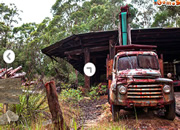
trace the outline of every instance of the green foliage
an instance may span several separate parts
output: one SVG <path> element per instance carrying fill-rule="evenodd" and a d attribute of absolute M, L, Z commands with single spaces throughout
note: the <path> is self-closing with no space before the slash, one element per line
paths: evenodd
<path fill-rule="evenodd" d="M 91 99 L 97 99 L 99 95 L 98 91 L 99 93 L 99 87 L 97 86 L 92 86 L 90 90 L 89 94 L 88 94 Z"/>
<path fill-rule="evenodd" d="M 20 104 L 13 105 L 9 108 L 13 111 L 19 116 L 19 120 L 16 122 L 16 126 L 17 125 L 25 127 L 30 127 L 32 123 L 36 122 L 37 120 L 42 118 L 42 112 L 46 110 L 47 108 L 46 104 L 45 106 L 46 98 L 46 97 L 42 95 L 38 94 L 34 95 L 36 94 L 30 94 L 26 93 L 28 94 L 24 94 L 20 96 Z"/>
<path fill-rule="evenodd" d="M 135 15 L 134 20 L 133 18 L 133 23 L 131 24 L 133 28 L 150 28 L 154 20 L 153 19 L 153 18 L 155 15 L 157 11 L 157 7 L 153 5 L 153 1 L 141 0 L 132 0 L 132 4 L 135 8 L 136 9 L 132 9 L 134 10 L 130 12 Z"/>
<path fill-rule="evenodd" d="M 180 16 L 179 18 L 180 14 L 180 8 L 177 6 L 178 7 L 174 6 L 162 6 L 158 8 L 158 11 L 154 17 L 154 20 L 155 18 L 153 25 L 152 23 L 152 27 L 180 27 Z"/>
<path fill-rule="evenodd" d="M 10 43 L 12 38 L 11 34 L 13 25 L 14 23 L 18 23 L 18 20 L 22 19 L 19 16 L 19 11 L 15 5 L 14 4 L 10 4 L 10 6 L 5 5 L 5 3 L 0 3 L 0 35 L 1 33 L 0 38 L 0 47 L 6 47 L 4 48 L 11 46 Z"/>
<path fill-rule="evenodd" d="M 107 90 L 107 86 L 105 85 L 101 85 L 101 87 L 99 91 L 100 94 L 102 94 L 106 93 Z M 98 84 L 98 86 L 99 86 L 99 85 Z"/>
<path fill-rule="evenodd" d="M 78 86 L 84 86 L 84 76 L 83 75 L 79 73 L 78 76 Z"/>
<path fill-rule="evenodd" d="M 118 15 L 119 15 L 120 10 L 120 6 L 125 5 L 122 0 L 111 0 L 107 1 L 103 0 L 94 0 L 88 1 L 82 0 L 73 0 L 69 0 L 65 1 L 57 0 L 55 4 L 53 5 L 52 10 L 54 17 L 51 22 L 54 28 L 59 28 L 55 30 L 57 31 L 55 35 L 62 34 L 60 33 L 66 32 L 64 36 L 68 36 L 72 34 L 82 33 L 92 31 L 99 31 L 117 29 L 119 21 Z M 131 5 L 129 5 L 132 19 L 134 18 L 135 14 L 135 8 Z"/>
<path fill-rule="evenodd" d="M 90 98 L 95 99 L 99 98 L 100 95 L 106 93 L 107 89 L 107 86 L 105 85 L 101 85 L 101 83 L 96 86 L 92 86 L 90 89 L 90 91 L 88 95 Z"/>
<path fill-rule="evenodd" d="M 76 74 L 73 70 L 71 73 L 70 71 L 69 78 L 69 83 L 71 83 L 71 84 L 76 82 L 77 79 Z"/>
<path fill-rule="evenodd" d="M 61 101 L 61 99 L 68 102 L 77 102 L 83 99 L 82 92 L 78 89 L 70 89 L 68 90 L 64 90 L 61 92 L 60 99 Z"/>

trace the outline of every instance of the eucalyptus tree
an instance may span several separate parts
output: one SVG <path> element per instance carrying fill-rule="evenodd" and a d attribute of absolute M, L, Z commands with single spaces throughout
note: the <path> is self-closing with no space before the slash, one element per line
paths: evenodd
<path fill-rule="evenodd" d="M 16 4 L 5 5 L 5 3 L 0 3 L 0 43 L 1 47 L 10 48 L 11 44 L 10 43 L 12 39 L 12 30 L 14 26 L 12 26 L 16 23 L 18 23 L 18 20 L 22 20 L 21 19 L 19 16 L 19 12 L 20 12 L 15 5 Z"/>
<path fill-rule="evenodd" d="M 158 11 L 154 18 L 155 20 L 153 24 L 152 23 L 152 27 L 180 27 L 180 7 L 178 6 L 167 6 L 164 5 L 160 6 Z"/>
<path fill-rule="evenodd" d="M 52 12 L 54 16 L 53 20 L 51 21 L 51 25 L 54 29 L 56 34 L 54 35 L 58 36 L 59 34 L 59 39 L 66 37 L 73 34 L 89 32 L 90 31 L 100 31 L 117 29 L 118 27 L 119 17 L 120 7 L 126 4 L 121 0 L 92 0 L 88 1 L 82 0 L 67 0 L 65 1 L 57 0 L 55 4 L 52 7 Z M 132 19 L 133 19 L 137 10 L 131 5 L 129 5 L 130 7 L 130 11 Z"/>
<path fill-rule="evenodd" d="M 153 22 L 154 22 L 154 18 L 153 18 L 155 15 L 157 11 L 157 6 L 155 6 L 153 5 L 153 1 L 141 0 L 131 0 L 132 3 L 135 8 L 137 9 L 134 20 L 133 19 L 133 23 L 136 23 L 136 27 L 139 28 L 150 28 Z"/>

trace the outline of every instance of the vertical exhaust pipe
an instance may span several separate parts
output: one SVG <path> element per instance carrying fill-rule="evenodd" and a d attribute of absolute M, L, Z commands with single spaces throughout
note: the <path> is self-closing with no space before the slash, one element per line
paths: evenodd
<path fill-rule="evenodd" d="M 128 23 L 129 12 L 128 14 L 129 6 L 127 5 L 123 7 L 121 7 L 121 12 L 119 13 L 119 17 L 120 23 L 119 28 L 118 32 L 119 30 L 119 44 L 122 45 L 129 45 L 131 44 L 131 40 L 130 25 Z"/>

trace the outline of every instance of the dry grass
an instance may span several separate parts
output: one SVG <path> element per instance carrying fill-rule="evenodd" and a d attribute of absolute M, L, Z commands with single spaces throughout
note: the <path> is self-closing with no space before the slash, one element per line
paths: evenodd
<path fill-rule="evenodd" d="M 115 130 L 134 129 L 176 129 L 180 128 L 180 120 L 177 116 L 174 121 L 170 121 L 163 118 L 164 117 L 159 117 L 151 112 L 146 113 L 142 111 L 137 111 L 137 113 L 136 113 L 132 111 L 127 111 L 121 110 L 120 115 L 120 120 L 117 122 L 113 122 L 112 119 L 109 104 L 107 103 L 102 105 L 102 109 L 103 113 L 98 117 L 98 121 L 93 124 L 90 123 L 82 128 L 80 129 L 99 130 Z M 81 115 L 81 110 L 76 103 L 62 101 L 60 95 L 59 97 L 59 101 L 63 114 L 66 124 L 72 128 L 77 129 L 78 127 L 78 120 Z M 53 130 L 53 126 L 52 124 L 48 125 L 42 125 L 45 120 L 44 117 L 43 119 L 39 119 L 38 122 L 33 122 L 29 128 L 25 128 L 22 126 L 18 126 L 17 129 L 34 130 Z M 12 125 L 16 126 L 12 123 L 11 125 L 0 126 L 0 130 L 11 129 L 12 129 Z M 45 112 L 48 112 L 50 115 L 49 109 Z M 1 105 L 0 105 L 1 108 L 3 106 Z M 47 103 L 43 105 L 47 105 Z"/>

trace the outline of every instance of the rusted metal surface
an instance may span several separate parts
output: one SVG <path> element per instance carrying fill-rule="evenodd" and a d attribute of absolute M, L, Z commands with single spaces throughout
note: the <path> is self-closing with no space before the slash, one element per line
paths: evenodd
<path fill-rule="evenodd" d="M 121 65 L 126 67 L 121 67 L 121 69 L 117 68 L 119 67 L 113 68 L 116 69 L 111 72 L 115 71 L 114 76 L 115 77 L 112 81 L 112 83 L 110 87 L 110 101 L 112 104 L 119 105 L 127 107 L 134 107 L 132 106 L 143 107 L 145 106 L 150 107 L 156 107 L 160 108 L 167 104 L 171 103 L 174 99 L 174 92 L 172 84 L 173 81 L 171 79 L 161 78 L 161 75 L 159 66 L 153 64 L 158 64 L 158 60 L 153 61 L 150 59 L 148 55 L 154 56 L 158 59 L 157 54 L 151 51 L 124 51 L 117 53 L 117 61 L 122 57 L 126 58 L 127 56 L 128 60 L 127 62 L 131 65 L 129 69 L 128 66 L 125 62 L 121 63 L 117 62 L 116 65 L 117 66 Z M 138 55 L 143 55 L 147 56 L 148 60 L 146 59 L 145 61 L 137 59 L 135 60 L 131 59 L 130 56 L 134 56 L 138 57 Z M 126 94 L 120 94 L 119 91 L 118 86 L 119 86 L 121 85 L 125 86 L 127 90 Z M 171 89 L 170 93 L 164 93 L 163 90 L 164 85 L 170 85 Z M 146 67 L 144 68 L 140 68 L 140 64 L 136 64 L 136 60 L 142 61 L 140 62 L 143 63 L 141 67 Z M 155 67 L 155 69 L 154 69 L 150 67 Z M 145 68 L 148 67 L 149 65 L 149 68 Z M 150 61 L 151 63 L 148 62 Z M 127 67 L 128 69 L 125 68 Z"/>
<path fill-rule="evenodd" d="M 8 103 L 15 104 L 19 104 L 19 95 L 22 94 L 21 85 L 21 80 L 20 78 L 12 79 L 9 78 L 5 79 L 0 79 L 0 103 Z"/>
<path fill-rule="evenodd" d="M 106 78 L 107 80 L 112 79 L 112 73 L 113 67 L 112 69 L 113 65 L 113 59 L 109 59 L 109 55 L 107 58 L 106 64 L 107 68 L 106 66 L 106 72 L 107 70 L 106 75 L 107 77 Z"/>
<path fill-rule="evenodd" d="M 57 130 L 69 130 L 69 128 L 66 124 L 63 118 L 61 109 L 59 103 L 57 94 L 56 89 L 55 82 L 53 81 L 49 81 L 51 82 L 48 82 L 45 84 L 47 97 L 48 101 L 49 108 L 52 116 L 52 121 L 54 125 L 54 129 Z"/>

